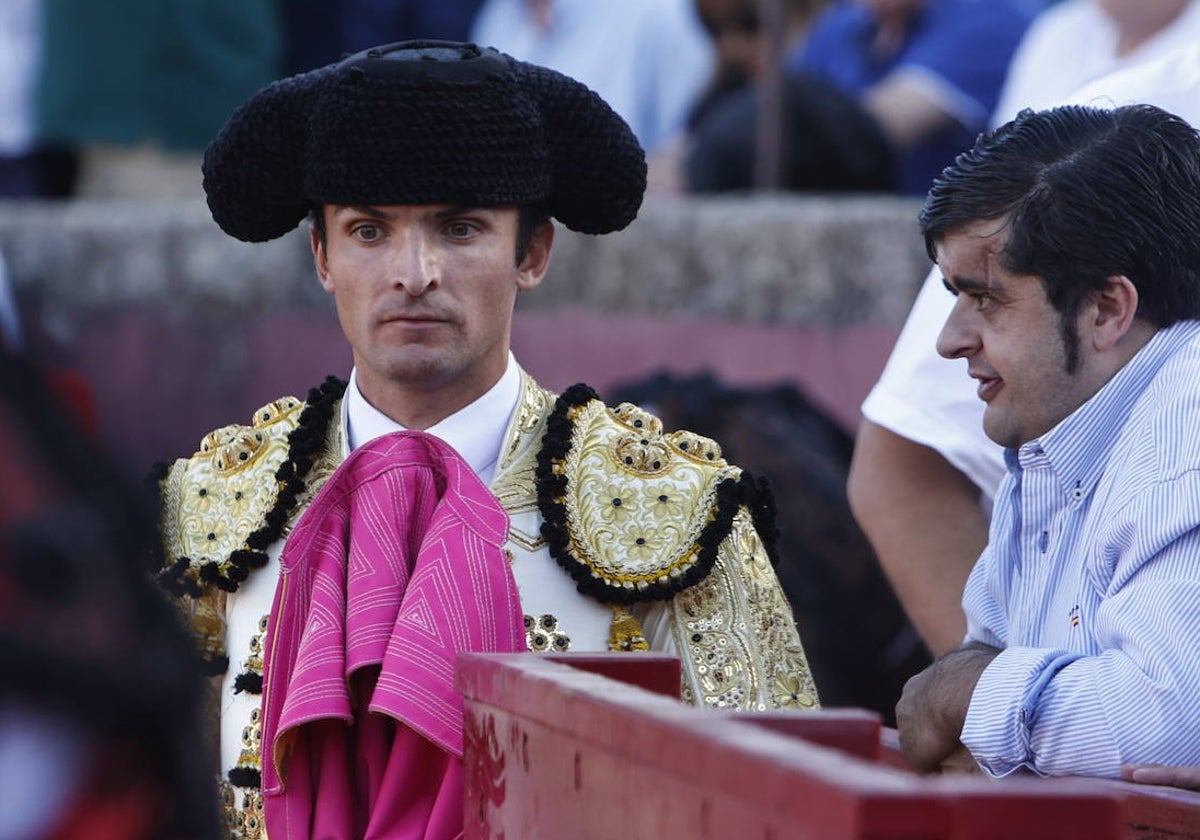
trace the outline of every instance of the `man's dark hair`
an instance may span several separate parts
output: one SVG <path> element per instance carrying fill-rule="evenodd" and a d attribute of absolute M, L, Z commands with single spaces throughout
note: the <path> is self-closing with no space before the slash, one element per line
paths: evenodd
<path fill-rule="evenodd" d="M 518 267 L 524 259 L 532 242 L 533 236 L 540 225 L 550 220 L 550 216 L 547 210 L 541 205 L 525 205 L 518 208 L 518 227 L 516 237 L 516 253 L 515 260 Z M 309 214 L 310 222 L 317 233 L 322 244 L 326 243 L 327 231 L 322 206 L 314 206 Z"/>
<path fill-rule="evenodd" d="M 539 226 L 550 220 L 550 215 L 543 205 L 524 205 L 518 208 L 518 226 L 516 240 L 516 264 L 519 266 L 526 256 L 531 245 L 535 233 Z"/>
<path fill-rule="evenodd" d="M 1050 303 L 1060 313 L 1070 372 L 1077 366 L 1078 339 L 1074 321 L 1082 303 L 1110 277 L 1125 275 L 1139 293 L 1137 316 L 1160 328 L 1200 315 L 1200 136 L 1186 121 L 1151 105 L 1134 105 L 1108 110 L 1071 105 L 1040 112 L 1026 110 L 991 134 L 985 134 L 935 180 L 918 218 L 930 258 L 936 260 L 936 244 L 946 236 L 978 221 L 1004 220 L 1009 238 L 998 258 L 1005 271 L 1041 277 Z"/>

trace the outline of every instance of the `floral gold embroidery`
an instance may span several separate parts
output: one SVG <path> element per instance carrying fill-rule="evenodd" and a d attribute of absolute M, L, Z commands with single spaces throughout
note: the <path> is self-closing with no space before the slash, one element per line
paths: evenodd
<path fill-rule="evenodd" d="M 547 424 L 547 431 L 538 462 L 538 504 L 546 523 L 542 528 L 554 557 L 576 579 L 581 591 L 611 605 L 668 598 L 704 577 L 715 559 L 716 547 L 728 532 L 742 490 L 739 470 L 721 460 L 716 445 L 690 434 L 663 435 L 659 419 L 628 403 L 609 410 L 586 386 L 576 386 L 561 396 Z M 675 444 L 684 441 L 693 450 L 690 454 Z"/>
<path fill-rule="evenodd" d="M 537 510 L 536 467 L 537 445 L 543 435 L 546 418 L 555 398 L 553 394 L 543 389 L 526 376 L 522 376 L 521 396 L 516 414 L 507 431 L 496 473 L 489 488 L 512 517 Z M 510 529 L 510 538 L 530 551 L 537 550 L 544 542 L 540 534 Z"/>

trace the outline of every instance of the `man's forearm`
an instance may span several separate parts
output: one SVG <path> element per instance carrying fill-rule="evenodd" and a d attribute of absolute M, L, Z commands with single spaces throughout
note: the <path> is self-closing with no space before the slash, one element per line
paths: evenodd
<path fill-rule="evenodd" d="M 987 541 L 988 523 L 979 504 L 980 492 L 976 485 L 934 450 L 900 436 L 864 418 L 859 428 L 847 489 L 853 513 L 871 543 L 901 603 L 931 652 L 937 657 L 958 648 L 964 638 L 966 625 L 961 606 L 963 589 L 971 569 Z"/>
<path fill-rule="evenodd" d="M 960 737 L 976 684 L 983 672 L 1000 651 L 987 645 L 977 642 L 966 645 L 940 658 L 924 671 L 911 678 L 906 684 L 896 710 L 901 749 L 910 765 L 921 771 L 935 771 L 961 747 Z"/>

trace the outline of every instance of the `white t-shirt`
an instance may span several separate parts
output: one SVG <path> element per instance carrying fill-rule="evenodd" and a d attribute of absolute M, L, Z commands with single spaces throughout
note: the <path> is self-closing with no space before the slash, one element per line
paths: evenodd
<path fill-rule="evenodd" d="M 952 308 L 953 297 L 944 289 L 940 272 L 935 265 L 926 279 L 881 377 L 864 402 L 862 412 L 867 419 L 899 435 L 935 449 L 979 486 L 986 499 L 991 499 L 1005 471 L 1001 447 L 986 437 L 982 427 L 984 404 L 977 398 L 973 381 L 967 376 L 965 360 L 947 360 L 936 354 L 935 341 Z M 1200 35 L 1195 42 L 1151 62 L 1113 74 L 1078 91 L 1063 103 L 1112 107 L 1139 102 L 1155 104 L 1200 126 Z"/>
<path fill-rule="evenodd" d="M 1115 25 L 1094 0 L 1066 0 L 1038 15 L 1027 31 L 1013 57 L 992 121 L 994 127 L 1013 119 L 1022 108 L 1042 109 L 1060 104 L 1083 86 L 1121 70 L 1145 64 L 1200 39 L 1200 2 L 1189 2 L 1174 21 L 1124 56 L 1117 56 L 1118 31 Z"/>
<path fill-rule="evenodd" d="M 690 110 L 710 79 L 715 57 L 713 45 L 701 26 L 690 0 L 556 0 L 551 4 L 549 25 L 542 29 L 533 18 L 527 0 L 485 0 L 473 23 L 470 37 L 478 44 L 492 46 L 516 58 L 554 69 L 588 86 L 626 120 L 648 154 L 682 130 Z"/>

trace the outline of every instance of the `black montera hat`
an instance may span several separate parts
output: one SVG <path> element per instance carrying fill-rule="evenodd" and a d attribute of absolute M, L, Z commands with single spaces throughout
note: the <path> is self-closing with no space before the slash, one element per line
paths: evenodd
<path fill-rule="evenodd" d="M 265 241 L 283 235 L 297 226 L 314 206 L 324 204 L 463 204 L 475 206 L 540 205 L 572 230 L 596 234 L 622 229 L 635 218 L 646 186 L 645 155 L 628 125 L 593 91 L 567 76 L 476 45 L 433 41 L 408 41 L 370 49 L 330 65 L 272 83 L 237 109 L 204 153 L 204 187 L 213 217 L 225 232 L 244 241 Z"/>

